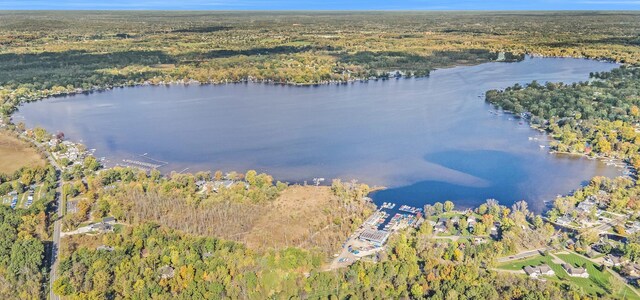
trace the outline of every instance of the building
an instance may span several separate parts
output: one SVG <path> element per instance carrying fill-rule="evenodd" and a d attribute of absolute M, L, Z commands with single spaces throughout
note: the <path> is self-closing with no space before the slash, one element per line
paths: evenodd
<path fill-rule="evenodd" d="M 369 229 L 365 229 L 360 235 L 359 238 L 362 240 L 367 241 L 372 243 L 376 246 L 381 246 L 385 243 L 389 236 L 389 232 L 382 230 Z"/>
<path fill-rule="evenodd" d="M 78 201 L 76 200 L 68 200 L 66 204 L 67 215 L 68 214 L 76 213 L 77 211 L 77 207 Z"/>
<path fill-rule="evenodd" d="M 541 274 L 542 275 L 550 276 L 555 275 L 555 273 L 547 264 L 543 264 L 538 267 Z"/>
<path fill-rule="evenodd" d="M 468 216 L 470 217 L 467 217 L 467 223 L 469 227 L 469 228 L 473 228 L 477 222 L 476 218 L 472 216 Z"/>
<path fill-rule="evenodd" d="M 447 230 L 446 226 L 442 224 L 437 224 L 439 225 L 434 226 L 434 231 L 437 233 L 442 233 L 447 231 Z"/>
<path fill-rule="evenodd" d="M 525 266 L 524 269 L 524 271 L 529 277 L 536 278 L 541 275 L 540 274 L 538 268 L 530 266 Z"/>
<path fill-rule="evenodd" d="M 590 276 L 589 275 L 586 269 L 581 267 L 572 267 L 571 265 L 567 264 L 562 264 L 562 266 L 565 270 L 569 276 L 574 277 L 588 278 Z"/>
<path fill-rule="evenodd" d="M 636 221 L 627 224 L 625 229 L 626 233 L 630 234 L 634 234 L 635 233 L 640 232 L 640 222 Z"/>
<path fill-rule="evenodd" d="M 577 210 L 584 213 L 590 213 L 593 208 L 597 206 L 596 205 L 595 201 L 589 199 L 579 203 L 577 207 Z"/>
<path fill-rule="evenodd" d="M 168 279 L 173 278 L 175 274 L 175 269 L 170 266 L 166 265 L 164 266 L 159 268 L 158 271 L 162 279 Z"/>
<path fill-rule="evenodd" d="M 527 275 L 532 278 L 538 278 L 538 277 L 543 275 L 547 276 L 551 276 L 555 274 L 555 273 L 547 264 L 543 264 L 541 265 L 536 267 L 530 266 L 526 266 L 525 265 L 524 270 Z"/>
<path fill-rule="evenodd" d="M 112 224 L 110 225 L 112 225 L 116 223 L 116 219 L 113 217 L 106 217 L 102 219 L 102 223 Z"/>
<path fill-rule="evenodd" d="M 623 257 L 610 254 L 609 254 L 604 257 L 604 263 L 607 265 L 617 267 L 621 266 L 627 262 L 628 261 L 624 258 Z"/>
<path fill-rule="evenodd" d="M 115 250 L 114 247 L 109 246 L 105 245 L 101 245 L 96 248 L 97 251 L 106 251 L 111 252 Z"/>
<path fill-rule="evenodd" d="M 224 180 L 222 181 L 214 181 L 213 184 L 213 191 L 218 192 L 218 190 L 223 189 L 228 189 L 232 187 L 235 182 L 232 180 Z"/>
<path fill-rule="evenodd" d="M 572 221 L 572 220 L 569 216 L 565 215 L 561 217 L 559 217 L 556 221 L 556 223 L 560 225 L 565 226 L 569 225 Z"/>
<path fill-rule="evenodd" d="M 113 227 L 112 224 L 107 223 L 103 222 L 99 222 L 101 223 L 96 223 L 91 225 L 91 229 L 102 233 L 111 232 L 113 231 Z"/>

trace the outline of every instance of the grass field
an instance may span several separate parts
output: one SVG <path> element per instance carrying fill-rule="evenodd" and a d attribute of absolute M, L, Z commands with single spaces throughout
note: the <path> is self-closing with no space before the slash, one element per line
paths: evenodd
<path fill-rule="evenodd" d="M 31 148 L 27 143 L 22 141 L 15 137 L 11 136 L 4 132 L 0 132 L 0 173 L 12 173 L 21 168 L 27 166 L 35 166 L 44 165 L 44 161 L 35 149 Z"/>
<path fill-rule="evenodd" d="M 281 194 L 269 207 L 264 209 L 255 223 L 251 231 L 244 237 L 244 241 L 249 247 L 256 248 L 294 246 L 309 248 L 317 247 L 326 251 L 342 243 L 350 231 L 334 223 L 335 218 L 346 219 L 338 213 L 340 205 L 331 191 L 330 187 L 300 186 L 292 186 L 284 190 Z"/>
<path fill-rule="evenodd" d="M 640 299 L 636 294 L 627 287 L 623 285 L 619 286 L 624 287 L 617 291 L 611 291 L 612 287 L 611 282 L 617 280 L 607 271 L 600 271 L 595 264 L 586 259 L 574 254 L 556 254 L 557 257 L 574 266 L 579 266 L 586 265 L 587 272 L 589 273 L 589 278 L 578 278 L 566 276 L 566 273 L 563 273 L 564 277 L 576 285 L 584 289 L 585 292 L 592 294 L 598 294 L 607 295 L 612 293 L 618 299 Z"/>
<path fill-rule="evenodd" d="M 498 268 L 508 270 L 522 270 L 526 266 L 537 266 L 544 263 L 551 265 L 551 257 L 547 256 L 542 256 L 540 255 L 535 257 L 521 260 L 513 261 L 502 264 L 498 266 Z"/>
<path fill-rule="evenodd" d="M 607 271 L 602 271 L 598 270 L 597 266 L 589 261 L 577 255 L 565 253 L 567 254 L 556 254 L 556 256 L 565 262 L 575 266 L 581 266 L 585 264 L 590 277 L 584 278 L 570 277 L 560 264 L 554 263 L 552 256 L 544 256 L 540 255 L 535 257 L 500 264 L 497 268 L 501 269 L 514 271 L 521 270 L 526 266 L 537 266 L 541 264 L 547 264 L 555 272 L 555 276 L 545 276 L 545 278 L 551 281 L 569 283 L 581 288 L 587 293 L 594 296 L 601 295 L 609 295 L 613 292 L 616 299 L 640 299 L 632 290 L 625 286 L 620 282 L 620 291 L 612 291 L 611 282 L 617 280 Z"/>

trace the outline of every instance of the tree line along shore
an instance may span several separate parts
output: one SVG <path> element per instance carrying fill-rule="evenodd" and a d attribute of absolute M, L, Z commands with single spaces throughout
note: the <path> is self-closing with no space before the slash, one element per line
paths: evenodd
<path fill-rule="evenodd" d="M 620 159 L 635 167 L 638 163 L 638 103 L 637 42 L 638 16 L 634 13 L 506 13 L 396 14 L 332 14 L 308 17 L 288 12 L 274 16 L 260 13 L 206 15 L 198 13 L 93 13 L 90 22 L 74 13 L 33 13 L 9 12 L 1 14 L 0 49 L 0 96 L 4 129 L 32 144 L 52 161 L 44 166 L 26 166 L 0 177 L 0 197 L 16 194 L 21 200 L 31 195 L 34 202 L 0 206 L 3 233 L 0 242 L 0 294 L 4 298 L 45 298 L 49 287 L 58 295 L 78 299 L 185 298 L 243 298 L 368 299 L 372 298 L 497 299 L 636 298 L 640 257 L 638 193 L 634 176 L 613 179 L 595 178 L 586 186 L 555 200 L 553 208 L 543 216 L 529 212 L 525 201 L 506 207 L 492 200 L 470 211 L 454 211 L 452 202 L 425 207 L 422 225 L 397 231 L 374 256 L 363 258 L 346 267 L 324 272 L 332 254 L 341 249 L 343 243 L 376 209 L 365 199 L 369 186 L 335 180 L 330 187 L 292 186 L 256 172 L 234 173 L 163 174 L 130 168 L 105 168 L 81 146 L 38 128 L 29 130 L 7 120 L 19 103 L 53 95 L 120 85 L 183 81 L 218 82 L 250 79 L 294 83 L 315 83 L 381 76 L 395 70 L 422 76 L 434 68 L 496 60 L 499 52 L 512 53 L 511 60 L 524 53 L 608 59 L 625 63 L 625 67 L 606 73 L 593 74 L 589 82 L 573 84 L 530 84 L 487 93 L 487 101 L 506 110 L 531 113 L 531 123 L 553 134 L 555 150 Z M 57 280 L 47 287 L 53 222 L 59 217 L 67 234 L 62 238 Z M 532 276 L 526 272 L 544 264 L 555 272 Z M 571 276 L 581 268 L 588 274 L 586 278 Z M 63 204 L 62 215 L 54 213 L 55 203 Z M 305 203 L 320 199 L 319 205 L 306 207 Z"/>

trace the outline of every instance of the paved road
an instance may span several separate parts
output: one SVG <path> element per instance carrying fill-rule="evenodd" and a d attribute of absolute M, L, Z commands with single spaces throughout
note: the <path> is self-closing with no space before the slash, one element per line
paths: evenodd
<path fill-rule="evenodd" d="M 59 296 L 53 292 L 53 284 L 57 278 L 56 270 L 58 263 L 57 257 L 60 246 L 61 218 L 63 215 L 63 209 L 61 201 L 63 183 L 60 176 L 62 170 L 52 156 L 42 144 L 30 138 L 24 136 L 20 136 L 36 146 L 45 153 L 46 157 L 51 164 L 58 172 L 55 197 L 54 201 L 56 206 L 57 211 L 55 216 L 52 240 L 52 243 L 50 255 L 50 265 L 49 300 L 59 300 Z"/>
<path fill-rule="evenodd" d="M 58 178 L 55 196 L 55 204 L 57 209 L 56 218 L 54 221 L 53 235 L 50 259 L 51 264 L 50 269 L 50 281 L 49 285 L 50 295 L 49 300 L 58 300 L 60 297 L 53 292 L 53 284 L 57 278 L 58 254 L 60 246 L 61 219 L 64 214 L 62 202 L 62 189 L 63 183 L 60 177 L 62 170 L 53 158 L 48 152 L 45 152 L 49 161 L 59 173 Z"/>
<path fill-rule="evenodd" d="M 524 251 L 507 257 L 502 257 L 497 259 L 497 263 L 502 263 L 510 261 L 517 260 L 529 257 L 538 255 L 545 251 L 546 250 L 552 250 L 549 248 L 541 248 L 537 249 Z"/>

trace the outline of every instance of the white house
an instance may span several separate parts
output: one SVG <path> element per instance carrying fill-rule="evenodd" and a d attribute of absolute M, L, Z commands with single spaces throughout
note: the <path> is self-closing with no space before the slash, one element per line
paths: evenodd
<path fill-rule="evenodd" d="M 569 276 L 574 277 L 588 278 L 590 276 L 589 275 L 586 269 L 581 267 L 573 267 L 567 264 L 562 264 L 562 266 L 565 270 Z"/>

